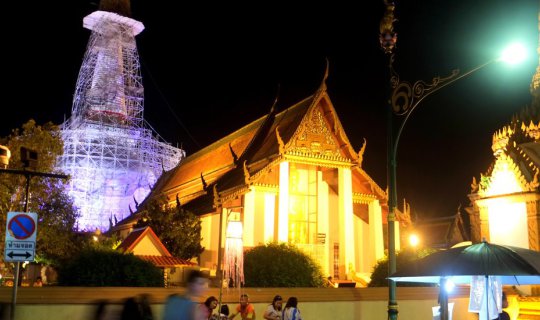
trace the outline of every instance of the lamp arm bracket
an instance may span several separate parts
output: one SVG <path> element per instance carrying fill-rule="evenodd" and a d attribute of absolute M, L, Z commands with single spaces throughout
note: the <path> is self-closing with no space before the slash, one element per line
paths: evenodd
<path fill-rule="evenodd" d="M 445 77 L 440 77 L 438 76 L 433 78 L 431 83 L 428 83 L 422 80 L 417 81 L 411 86 L 410 82 L 403 81 L 399 81 L 399 76 L 393 73 L 391 80 L 392 92 L 391 101 L 392 109 L 396 115 L 407 115 L 412 112 L 421 101 L 426 97 L 458 79 L 460 74 L 459 69 L 454 69 L 451 74 Z"/>

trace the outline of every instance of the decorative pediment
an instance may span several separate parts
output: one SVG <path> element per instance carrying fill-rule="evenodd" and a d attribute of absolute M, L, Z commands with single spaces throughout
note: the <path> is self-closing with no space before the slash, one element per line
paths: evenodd
<path fill-rule="evenodd" d="M 340 157 L 342 156 L 338 145 L 335 136 L 329 128 L 327 123 L 320 108 L 314 106 L 300 124 L 295 134 L 287 146 L 287 152 L 309 156 L 323 156 L 331 158 Z"/>
<path fill-rule="evenodd" d="M 534 178 L 530 181 L 528 181 L 520 170 L 519 166 L 513 161 L 513 159 L 504 153 L 501 153 L 497 159 L 490 175 L 486 176 L 482 175 L 478 187 L 478 192 L 481 197 L 485 197 L 522 192 L 527 192 L 536 190 L 539 186 L 538 179 L 538 169 L 535 173 Z"/>

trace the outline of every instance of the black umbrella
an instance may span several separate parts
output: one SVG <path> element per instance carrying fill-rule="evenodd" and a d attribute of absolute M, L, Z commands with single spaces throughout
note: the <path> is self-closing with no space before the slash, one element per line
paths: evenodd
<path fill-rule="evenodd" d="M 540 284 L 540 252 L 517 247 L 493 244 L 483 241 L 483 242 L 467 246 L 458 247 L 434 253 L 401 268 L 388 278 L 398 282 L 415 282 L 440 283 L 450 280 L 455 283 L 469 284 L 473 276 L 485 276 L 487 281 L 489 276 L 498 276 L 503 284 L 513 285 Z M 443 313 L 446 309 L 444 303 Z M 488 287 L 486 284 L 486 294 Z"/>

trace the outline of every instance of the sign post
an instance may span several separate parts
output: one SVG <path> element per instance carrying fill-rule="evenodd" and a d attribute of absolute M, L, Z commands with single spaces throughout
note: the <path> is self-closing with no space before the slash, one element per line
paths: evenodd
<path fill-rule="evenodd" d="M 4 261 L 9 262 L 15 262 L 34 261 L 35 259 L 36 236 L 37 230 L 37 214 L 35 213 L 9 212 L 7 218 L 5 244 Z"/>
<path fill-rule="evenodd" d="M 12 300 L 12 304 L 10 312 L 10 320 L 14 320 L 15 314 L 16 299 L 19 281 L 20 266 L 20 262 L 35 260 L 35 254 L 37 226 L 37 213 L 25 212 L 8 212 L 7 219 L 5 244 L 4 261 L 9 262 L 14 262 L 15 264 L 14 282 Z M 25 204 L 25 211 L 27 208 Z"/>
<path fill-rule="evenodd" d="M 0 168 L 0 173 L 4 173 L 22 175 L 26 177 L 24 213 L 8 213 L 6 233 L 6 242 L 5 261 L 13 261 L 15 264 L 15 274 L 11 308 L 10 311 L 10 320 L 15 320 L 15 312 L 17 291 L 21 261 L 35 261 L 35 244 L 37 225 L 37 213 L 28 213 L 28 206 L 30 183 L 30 179 L 35 176 L 43 177 L 67 179 L 68 175 L 39 172 L 27 169 L 35 169 L 38 159 L 38 154 L 36 151 L 21 147 L 21 159 L 23 163 L 23 170 L 19 170 Z M 10 241 L 10 246 L 8 246 L 8 240 Z M 8 239 L 8 232 L 11 238 Z"/>

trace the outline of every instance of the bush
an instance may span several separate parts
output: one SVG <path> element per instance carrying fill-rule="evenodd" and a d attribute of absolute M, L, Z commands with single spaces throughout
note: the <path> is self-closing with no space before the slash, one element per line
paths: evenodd
<path fill-rule="evenodd" d="M 371 280 L 367 287 L 388 287 L 388 258 L 387 256 L 384 258 L 379 260 L 373 269 L 373 272 L 371 276 Z M 437 250 L 426 248 L 425 249 L 415 250 L 404 250 L 396 253 L 396 269 L 411 263 L 416 260 L 426 256 L 436 251 Z M 420 283 L 404 282 L 396 282 L 397 286 L 433 286 L 433 284 Z"/>
<path fill-rule="evenodd" d="M 120 286 L 143 287 L 158 287 L 163 286 L 164 280 L 162 271 L 151 263 L 143 260 L 131 254 L 125 254 L 115 251 L 96 248 L 88 248 L 83 250 L 75 257 L 59 269 L 59 284 L 65 286 Z"/>
<path fill-rule="evenodd" d="M 324 282 L 322 273 L 319 265 L 310 257 L 293 245 L 283 243 L 279 244 L 275 243 L 269 243 L 269 244 L 257 246 L 246 252 L 244 258 L 245 287 L 322 287 Z"/>

